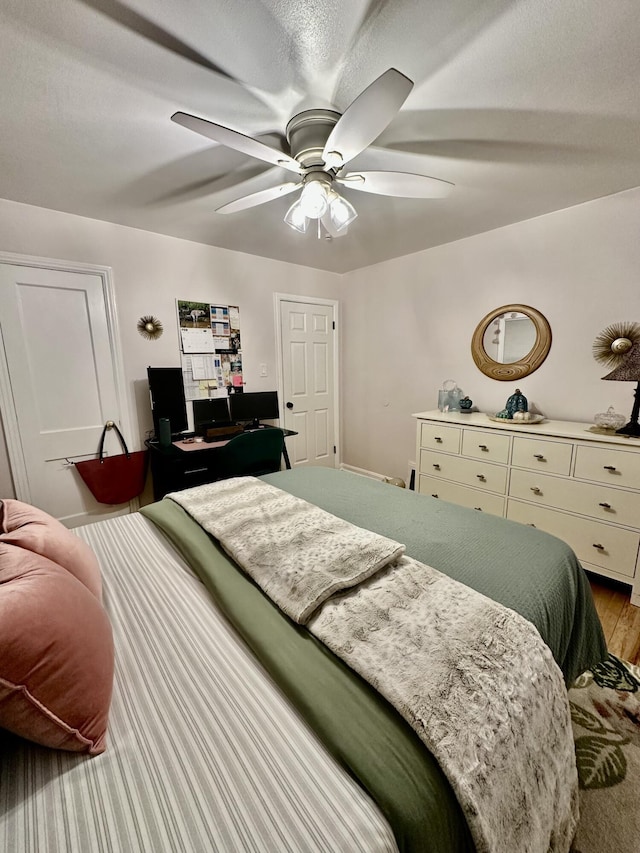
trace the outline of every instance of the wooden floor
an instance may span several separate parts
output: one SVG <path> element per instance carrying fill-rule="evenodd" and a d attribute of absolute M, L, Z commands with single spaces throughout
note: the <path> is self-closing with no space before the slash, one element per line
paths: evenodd
<path fill-rule="evenodd" d="M 618 657 L 633 663 L 640 665 L 640 607 L 636 607 L 630 604 L 630 587 L 605 578 L 589 574 L 589 578 L 597 611 L 600 618 L 610 652 Z"/>

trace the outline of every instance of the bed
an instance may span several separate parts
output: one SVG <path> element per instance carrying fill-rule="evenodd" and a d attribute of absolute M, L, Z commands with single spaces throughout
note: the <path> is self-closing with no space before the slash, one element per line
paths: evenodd
<path fill-rule="evenodd" d="M 409 725 L 378 693 L 301 626 L 287 618 L 178 504 L 167 498 L 132 515 L 90 525 L 77 531 L 98 555 L 116 644 L 116 670 L 107 751 L 93 759 L 40 747 L 4 735 L 0 781 L 0 849 L 9 853 L 112 851 L 410 851 L 429 853 L 470 853 L 475 848 L 459 803 L 441 768 Z M 543 637 L 567 683 L 607 654 L 587 580 L 573 553 L 559 540 L 528 528 L 351 474 L 325 469 L 296 469 L 266 476 L 260 479 L 350 522 L 404 543 L 408 554 L 524 616 Z"/>

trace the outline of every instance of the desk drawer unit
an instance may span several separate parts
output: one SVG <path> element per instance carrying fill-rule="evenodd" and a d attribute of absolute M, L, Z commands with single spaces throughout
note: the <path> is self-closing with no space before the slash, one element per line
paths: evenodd
<path fill-rule="evenodd" d="M 588 424 L 559 421 L 546 421 L 533 425 L 509 425 L 495 422 L 479 412 L 469 414 L 429 412 L 417 415 L 417 484 L 420 492 L 537 527 L 567 542 L 587 569 L 632 584 L 631 603 L 640 607 L 640 439 L 592 433 Z"/>
<path fill-rule="evenodd" d="M 510 499 L 508 503 L 507 518 L 537 527 L 565 541 L 574 551 L 579 559 L 607 570 L 607 572 L 632 578 L 634 577 L 640 539 L 640 533 L 546 508 L 533 505 Z"/>
<path fill-rule="evenodd" d="M 419 484 L 419 492 L 426 495 L 473 509 L 490 513 L 499 516 L 504 516 L 504 497 L 488 492 L 482 492 L 478 490 L 445 480 L 441 480 L 424 475 L 420 475 Z"/>
<path fill-rule="evenodd" d="M 420 455 L 420 472 L 426 473 L 472 487 L 504 494 L 506 492 L 507 472 L 506 467 L 473 459 L 464 458 L 423 449 Z"/>

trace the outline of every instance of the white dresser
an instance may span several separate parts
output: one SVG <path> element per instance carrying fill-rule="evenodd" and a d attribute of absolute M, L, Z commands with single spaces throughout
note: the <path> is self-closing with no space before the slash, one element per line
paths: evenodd
<path fill-rule="evenodd" d="M 640 605 L 640 439 L 590 432 L 589 424 L 549 420 L 536 424 L 517 425 L 492 421 L 483 413 L 442 413 L 436 410 L 412 415 L 417 419 L 416 490 L 424 494 L 540 528 L 566 541 L 572 547 L 585 569 L 632 585 L 632 604 Z"/>

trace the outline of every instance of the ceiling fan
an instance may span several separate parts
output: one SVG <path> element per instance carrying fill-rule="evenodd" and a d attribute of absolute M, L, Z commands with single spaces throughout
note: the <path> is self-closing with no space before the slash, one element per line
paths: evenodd
<path fill-rule="evenodd" d="M 287 211 L 285 222 L 299 232 L 306 233 L 310 220 L 318 220 L 318 235 L 321 222 L 330 236 L 340 236 L 358 215 L 350 202 L 338 193 L 337 186 L 382 195 L 412 198 L 438 198 L 447 196 L 453 188 L 453 183 L 420 174 L 392 171 L 348 171 L 346 165 L 366 148 L 379 136 L 402 106 L 413 86 L 413 82 L 395 68 L 390 68 L 370 84 L 350 105 L 343 114 L 327 109 L 310 109 L 295 115 L 286 125 L 286 137 L 290 154 L 229 128 L 183 112 L 177 112 L 171 117 L 174 122 L 228 147 L 296 174 L 298 179 L 243 196 L 216 209 L 223 214 L 239 212 L 300 190 L 300 195 Z"/>

